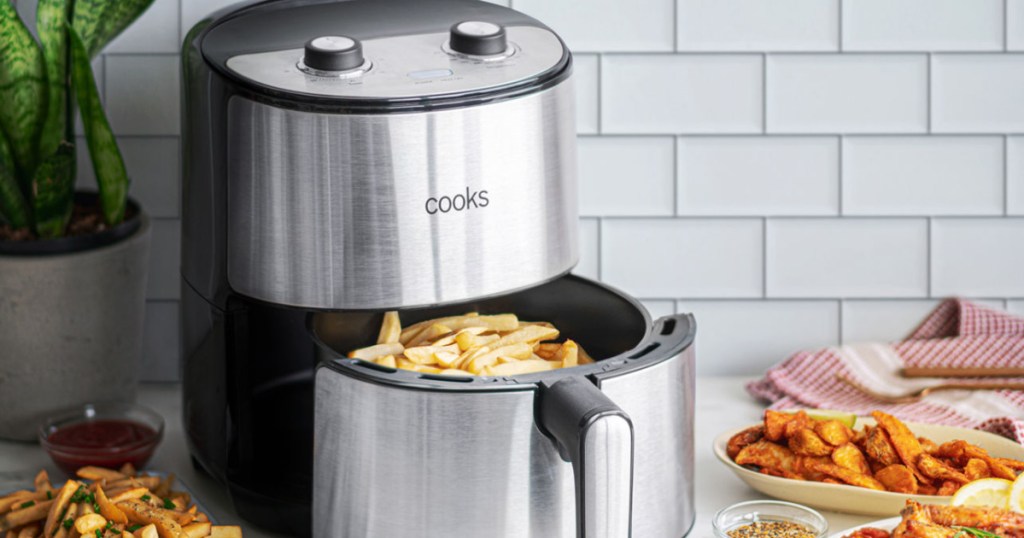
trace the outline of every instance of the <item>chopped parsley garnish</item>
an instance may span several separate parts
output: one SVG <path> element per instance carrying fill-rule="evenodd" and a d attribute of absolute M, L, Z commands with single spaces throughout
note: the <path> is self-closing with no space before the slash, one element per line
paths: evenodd
<path fill-rule="evenodd" d="M 163 507 L 166 509 L 174 509 L 176 506 L 174 502 L 170 499 L 164 499 L 163 502 Z"/>
<path fill-rule="evenodd" d="M 35 505 L 35 501 L 29 501 L 22 503 L 20 506 L 22 509 L 29 508 Z"/>
<path fill-rule="evenodd" d="M 147 502 L 152 498 L 148 495 L 142 495 L 140 498 L 142 501 Z"/>
<path fill-rule="evenodd" d="M 952 538 L 959 538 L 967 536 L 978 538 L 999 538 L 998 535 L 972 527 L 953 526 L 952 528 L 957 529 L 957 533 Z"/>
<path fill-rule="evenodd" d="M 46 494 L 48 500 L 52 500 L 53 498 L 52 492 L 48 490 L 47 489 Z"/>
<path fill-rule="evenodd" d="M 95 532 L 95 536 L 98 538 L 103 538 L 103 534 L 102 530 L 98 529 L 96 529 Z"/>
<path fill-rule="evenodd" d="M 64 520 L 62 524 L 65 529 L 69 529 L 74 525 L 74 521 L 72 518 L 68 518 Z"/>
<path fill-rule="evenodd" d="M 126 529 L 130 532 L 134 532 L 139 529 L 143 527 L 139 524 L 135 524 L 130 526 Z"/>

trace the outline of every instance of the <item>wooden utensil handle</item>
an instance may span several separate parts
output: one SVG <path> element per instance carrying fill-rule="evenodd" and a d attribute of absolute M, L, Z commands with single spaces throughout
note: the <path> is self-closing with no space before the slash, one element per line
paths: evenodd
<path fill-rule="evenodd" d="M 901 372 L 903 377 L 913 378 L 922 377 L 1024 377 L 1024 367 L 904 367 Z"/>

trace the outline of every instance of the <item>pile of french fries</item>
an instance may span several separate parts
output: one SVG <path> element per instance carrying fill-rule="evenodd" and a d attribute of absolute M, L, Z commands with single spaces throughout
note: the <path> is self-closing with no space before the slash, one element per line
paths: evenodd
<path fill-rule="evenodd" d="M 984 449 L 961 440 L 950 441 L 939 445 L 929 439 L 916 437 L 905 424 L 896 418 L 880 411 L 873 412 L 877 425 L 855 431 L 839 420 L 814 420 L 804 412 L 788 413 L 766 410 L 763 424 L 745 430 L 732 437 L 727 444 L 727 453 L 737 464 L 750 466 L 764 474 L 794 479 L 853 485 L 883 491 L 924 495 L 952 495 L 962 486 L 972 481 L 991 477 L 1014 480 L 1024 468 L 1024 461 L 991 457 Z"/>
<path fill-rule="evenodd" d="M 481 315 L 473 311 L 464 315 L 438 318 L 416 323 L 403 329 L 397 312 L 391 311 L 385 314 L 376 345 L 350 351 L 347 357 L 371 362 L 384 366 L 432 374 L 462 376 L 472 375 L 503 376 L 531 373 L 592 363 L 593 359 L 574 341 L 568 339 L 564 343 L 549 342 L 557 339 L 561 333 L 551 323 L 521 321 L 513 314 Z"/>
<path fill-rule="evenodd" d="M 178 538 L 242 538 L 241 527 L 212 525 L 207 515 L 198 511 L 188 494 L 172 490 L 174 475 L 164 478 L 137 473 L 133 467 L 127 465 L 118 470 L 84 466 L 75 473 L 83 480 L 69 479 L 58 489 L 52 485 L 44 469 L 34 479 L 34 491 L 20 490 L 0 497 L 0 536 L 7 538 Z"/>

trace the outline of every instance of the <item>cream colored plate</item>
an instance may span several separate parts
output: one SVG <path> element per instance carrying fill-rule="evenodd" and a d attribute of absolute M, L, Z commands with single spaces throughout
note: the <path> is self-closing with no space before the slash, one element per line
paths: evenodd
<path fill-rule="evenodd" d="M 746 428 L 742 428 L 721 434 L 714 441 L 713 449 L 716 457 L 752 488 L 769 496 L 821 509 L 853 514 L 887 516 L 897 515 L 909 498 L 925 504 L 949 504 L 951 496 L 937 496 L 912 495 L 889 492 L 882 492 L 861 487 L 796 480 L 765 475 L 745 468 L 732 461 L 726 454 L 726 444 L 732 436 Z M 916 436 L 928 438 L 938 443 L 961 439 L 986 449 L 991 456 L 1024 460 L 1024 447 L 1008 439 L 992 434 L 970 429 L 907 422 L 908 426 Z M 857 429 L 865 425 L 875 425 L 872 418 L 858 418 Z"/>
<path fill-rule="evenodd" d="M 893 531 L 900 522 L 902 518 L 897 516 L 897 517 L 890 518 L 879 520 L 831 534 L 828 538 L 842 538 L 860 529 L 872 527 L 888 531 Z"/>

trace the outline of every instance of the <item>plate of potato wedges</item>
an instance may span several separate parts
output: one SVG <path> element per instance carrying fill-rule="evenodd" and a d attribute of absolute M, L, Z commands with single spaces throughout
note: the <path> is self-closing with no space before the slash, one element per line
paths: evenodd
<path fill-rule="evenodd" d="M 140 473 L 128 465 L 116 470 L 90 466 L 80 468 L 75 476 L 61 483 L 53 484 L 45 470 L 39 472 L 31 482 L 14 491 L 0 493 L 0 538 L 242 538 L 241 527 L 217 525 L 194 499 L 188 490 L 177 483 L 173 474 Z"/>
<path fill-rule="evenodd" d="M 909 499 L 926 504 L 949 504 L 952 496 L 961 487 L 975 480 L 994 477 L 1012 480 L 1024 471 L 1024 447 L 1008 439 L 981 431 L 957 427 L 905 422 L 880 411 L 852 420 L 838 420 L 827 415 L 815 418 L 815 412 L 767 410 L 761 423 L 721 434 L 714 441 L 713 450 L 717 458 L 752 488 L 769 496 L 822 509 L 854 514 L 888 516 L 899 513 Z"/>

